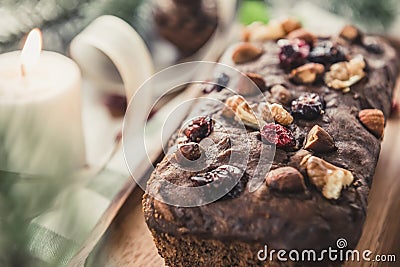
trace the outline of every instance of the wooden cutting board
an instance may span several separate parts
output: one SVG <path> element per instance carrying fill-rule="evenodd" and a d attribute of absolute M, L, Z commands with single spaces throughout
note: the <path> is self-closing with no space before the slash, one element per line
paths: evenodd
<path fill-rule="evenodd" d="M 362 236 L 357 248 L 361 250 L 368 249 L 377 254 L 395 254 L 398 263 L 367 262 L 351 263 L 346 263 L 344 267 L 388 266 L 399 267 L 400 255 L 400 225 L 399 221 L 400 201 L 400 118 L 391 118 L 388 123 L 377 169 L 369 199 L 367 218 Z M 163 260 L 158 254 L 150 233 L 145 223 L 142 210 L 141 199 L 143 191 L 137 187 L 129 197 L 121 209 L 119 213 L 96 248 L 91 254 L 87 262 L 87 266 L 127 267 L 140 266 L 164 266 Z M 396 99 L 400 100 L 398 89 Z"/>

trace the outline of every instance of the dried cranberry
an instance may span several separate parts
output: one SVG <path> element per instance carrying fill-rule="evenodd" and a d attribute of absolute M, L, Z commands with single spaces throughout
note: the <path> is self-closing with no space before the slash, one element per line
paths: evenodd
<path fill-rule="evenodd" d="M 238 197 L 241 193 L 245 190 L 247 181 L 243 176 L 244 172 L 240 169 L 234 166 L 228 165 L 223 165 L 209 172 L 189 178 L 194 182 L 195 186 L 202 186 L 206 185 L 214 189 L 222 189 L 227 193 L 221 199 L 230 199 Z M 232 182 L 237 184 L 230 190 L 228 189 L 232 186 Z"/>
<path fill-rule="evenodd" d="M 306 93 L 301 96 L 297 99 L 293 101 L 292 100 L 292 105 L 291 107 L 292 111 L 292 115 L 298 118 L 309 120 L 312 120 L 318 118 L 323 112 L 324 107 L 324 103 L 323 98 L 318 95 L 319 94 L 311 93 Z"/>
<path fill-rule="evenodd" d="M 262 140 L 267 143 L 274 144 L 279 148 L 286 148 L 295 146 L 295 139 L 291 131 L 283 126 L 278 124 L 271 123 L 267 123 L 261 130 L 260 132 Z"/>
<path fill-rule="evenodd" d="M 186 137 L 191 141 L 194 142 L 198 142 L 202 140 L 204 138 L 210 135 L 213 129 L 213 128 L 214 123 L 210 116 L 201 116 L 191 121 L 187 127 L 183 132 Z"/>
<path fill-rule="evenodd" d="M 277 42 L 281 49 L 279 55 L 280 63 L 283 68 L 287 70 L 297 67 L 306 63 L 308 55 L 309 55 L 310 47 L 304 40 L 296 39 L 292 39 L 290 40 L 286 39 L 282 39 Z"/>
<path fill-rule="evenodd" d="M 337 45 L 330 41 L 319 41 L 314 47 L 311 51 L 308 57 L 309 61 L 322 64 L 327 65 L 342 61 L 345 61 L 346 59 L 345 55 L 341 46 Z"/>

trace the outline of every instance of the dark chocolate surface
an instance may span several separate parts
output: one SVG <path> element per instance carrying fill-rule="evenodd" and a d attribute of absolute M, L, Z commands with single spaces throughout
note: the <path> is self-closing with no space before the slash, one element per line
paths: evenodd
<path fill-rule="evenodd" d="M 146 194 L 143 201 L 145 216 L 148 225 L 153 231 L 171 234 L 175 236 L 192 235 L 200 238 L 255 243 L 264 243 L 275 249 L 304 249 L 309 248 L 320 249 L 334 247 L 338 238 L 345 238 L 348 242 L 348 247 L 355 247 L 361 234 L 363 224 L 366 216 L 367 198 L 380 151 L 380 141 L 361 124 L 357 117 L 358 112 L 362 109 L 376 108 L 382 110 L 387 119 L 390 113 L 392 94 L 399 68 L 395 51 L 383 39 L 367 36 L 376 41 L 383 49 L 383 54 L 372 54 L 360 45 L 350 45 L 339 39 L 349 57 L 362 53 L 367 63 L 366 77 L 351 87 L 351 91 L 345 94 L 341 91 L 330 89 L 321 81 L 309 86 L 292 84 L 287 73 L 280 68 L 278 56 L 279 48 L 274 41 L 263 44 L 264 54 L 255 61 L 238 65 L 230 61 L 231 50 L 221 60 L 245 73 L 250 72 L 262 75 L 268 88 L 276 84 L 282 84 L 288 88 L 295 98 L 304 92 L 315 92 L 324 97 L 326 104 L 325 113 L 318 119 L 311 121 L 296 119 L 290 127 L 294 134 L 298 143 L 298 148 L 288 152 L 277 148 L 272 169 L 284 166 L 299 167 L 298 155 L 304 152 L 301 148 L 309 130 L 317 124 L 326 130 L 334 139 L 337 150 L 329 153 L 321 154 L 313 154 L 332 164 L 351 171 L 354 176 L 352 185 L 342 190 L 340 198 L 336 200 L 325 199 L 321 192 L 306 180 L 307 191 L 299 193 L 279 193 L 270 189 L 264 184 L 255 192 L 244 191 L 239 197 L 227 200 L 220 200 L 210 204 L 192 208 L 185 208 L 166 205 Z M 191 186 L 190 178 L 197 173 L 182 170 L 170 162 L 168 155 L 157 167 L 148 183 L 148 189 L 156 193 L 158 182 L 164 179 L 179 185 Z M 249 139 L 247 144 L 250 148 L 250 157 L 246 166 L 242 166 L 248 175 L 256 175 L 255 168 L 260 160 L 260 152 L 270 148 L 260 140 L 258 131 L 249 130 Z M 199 101 L 187 118 L 203 115 L 213 115 L 214 120 L 227 120 L 221 116 L 221 108 L 210 102 Z M 245 145 L 234 121 L 223 124 L 238 142 L 232 142 L 230 149 L 242 151 Z M 226 163 L 225 151 L 230 148 L 225 145 L 217 145 L 213 159 L 207 170 L 211 170 Z M 227 137 L 227 133 L 216 127 L 209 137 L 217 144 Z M 217 99 L 224 100 L 233 93 L 225 89 L 210 94 Z M 250 102 L 260 102 L 265 97 L 270 101 L 271 95 L 267 89 L 263 96 L 245 97 Z M 196 197 L 183 195 L 178 197 Z M 268 162 L 261 162 L 267 166 Z M 172 144 L 177 141 L 173 139 Z"/>

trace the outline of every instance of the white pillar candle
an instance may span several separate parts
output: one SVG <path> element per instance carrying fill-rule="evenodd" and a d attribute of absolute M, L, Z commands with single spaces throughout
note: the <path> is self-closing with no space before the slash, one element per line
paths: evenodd
<path fill-rule="evenodd" d="M 41 36 L 39 30 L 33 30 L 28 37 L 23 51 L 16 51 L 0 55 L 0 169 L 2 170 L 37 175 L 55 175 L 60 176 L 76 170 L 85 164 L 85 154 L 81 114 L 81 97 L 80 93 L 81 75 L 78 66 L 70 59 L 60 54 L 44 51 L 40 52 L 41 48 Z"/>

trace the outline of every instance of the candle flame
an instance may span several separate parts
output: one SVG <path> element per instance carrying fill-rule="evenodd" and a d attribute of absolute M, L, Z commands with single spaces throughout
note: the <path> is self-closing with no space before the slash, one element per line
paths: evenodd
<path fill-rule="evenodd" d="M 42 48 L 42 37 L 41 32 L 38 28 L 34 28 L 28 35 L 24 46 L 21 53 L 21 72 L 24 77 L 26 72 L 27 71 L 31 69 L 32 69 L 39 59 Z"/>

